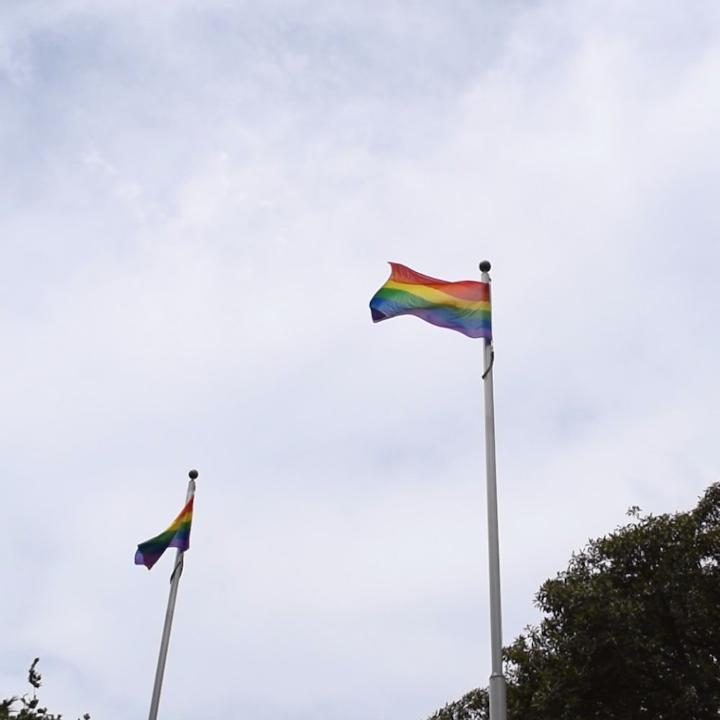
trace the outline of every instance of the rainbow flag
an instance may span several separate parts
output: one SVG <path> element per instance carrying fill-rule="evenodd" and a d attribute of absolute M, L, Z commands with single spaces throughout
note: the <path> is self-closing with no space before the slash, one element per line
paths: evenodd
<path fill-rule="evenodd" d="M 391 276 L 371 299 L 370 306 L 373 323 L 401 315 L 414 315 L 432 324 L 455 330 L 473 338 L 492 338 L 489 283 L 476 281 L 448 282 L 418 273 L 403 265 L 391 262 Z"/>
<path fill-rule="evenodd" d="M 193 510 L 193 495 L 170 526 L 165 531 L 153 538 L 138 545 L 135 557 L 135 565 L 144 565 L 150 570 L 168 547 L 173 547 L 183 551 L 188 550 Z"/>

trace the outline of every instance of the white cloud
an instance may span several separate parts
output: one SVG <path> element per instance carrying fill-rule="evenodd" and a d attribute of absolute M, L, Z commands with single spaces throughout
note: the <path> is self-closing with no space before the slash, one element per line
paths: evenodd
<path fill-rule="evenodd" d="M 366 301 L 386 277 L 388 259 L 448 278 L 471 276 L 486 256 L 494 262 L 498 440 L 506 640 L 535 618 L 531 595 L 586 539 L 620 524 L 631 503 L 658 513 L 690 506 L 716 474 L 717 342 L 712 331 L 716 234 L 718 17 L 710 2 L 679 14 L 669 2 L 642 9 L 593 2 L 522 5 L 315 3 L 173 3 L 151 8 L 120 2 L 24 3 L 6 7 L 0 54 L 1 151 L 12 171 L 0 208 L 4 392 L 1 431 L 9 525 L 0 560 L 15 591 L 0 601 L 10 631 L 0 673 L 1 685 L 19 691 L 26 657 L 44 656 L 50 707 L 112 718 L 143 712 L 149 695 L 167 587 L 167 562 L 149 574 L 131 565 L 134 544 L 162 527 L 180 506 L 186 469 L 200 467 L 197 521 L 179 602 L 163 708 L 172 717 L 223 717 L 230 706 L 252 717 L 423 717 L 488 676 L 486 568 L 479 344 L 406 318 L 372 327 Z"/>

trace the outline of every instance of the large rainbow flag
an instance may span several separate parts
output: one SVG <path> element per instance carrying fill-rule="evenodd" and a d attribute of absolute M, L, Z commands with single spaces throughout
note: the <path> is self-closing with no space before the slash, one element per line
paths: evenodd
<path fill-rule="evenodd" d="M 149 540 L 138 545 L 135 557 L 135 565 L 144 565 L 150 570 L 168 547 L 173 547 L 185 552 L 189 547 L 189 542 L 193 511 L 193 495 L 170 526 L 163 532 Z"/>
<path fill-rule="evenodd" d="M 455 330 L 473 338 L 492 338 L 489 283 L 476 281 L 449 282 L 418 273 L 403 265 L 391 262 L 391 276 L 371 299 L 370 306 L 373 323 L 401 315 L 414 315 L 432 324 Z"/>

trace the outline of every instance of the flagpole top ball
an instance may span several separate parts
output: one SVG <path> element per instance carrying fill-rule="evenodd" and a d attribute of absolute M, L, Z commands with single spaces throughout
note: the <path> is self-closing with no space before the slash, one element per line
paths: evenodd
<path fill-rule="evenodd" d="M 188 474 L 190 479 L 193 480 L 197 479 L 197 478 L 199 474 L 197 470 L 193 469 L 191 470 L 190 470 Z"/>
<path fill-rule="evenodd" d="M 479 268 L 481 272 L 485 272 L 485 273 L 489 272 L 491 268 L 491 264 L 489 261 L 485 260 L 479 263 Z"/>

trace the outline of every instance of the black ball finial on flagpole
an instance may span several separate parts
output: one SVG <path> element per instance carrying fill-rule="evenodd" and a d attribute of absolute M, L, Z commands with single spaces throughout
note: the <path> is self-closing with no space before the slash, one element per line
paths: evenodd
<path fill-rule="evenodd" d="M 479 268 L 481 272 L 489 272 L 491 269 L 491 264 L 489 261 L 485 260 L 479 263 Z"/>
<path fill-rule="evenodd" d="M 192 480 L 198 479 L 197 478 L 199 474 L 197 470 L 195 469 L 191 469 L 188 474 L 189 478 Z"/>

